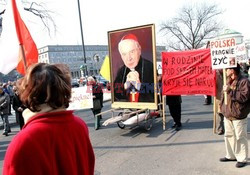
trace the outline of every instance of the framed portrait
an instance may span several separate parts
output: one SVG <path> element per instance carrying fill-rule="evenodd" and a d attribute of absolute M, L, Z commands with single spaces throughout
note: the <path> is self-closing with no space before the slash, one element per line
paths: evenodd
<path fill-rule="evenodd" d="M 157 92 L 156 59 L 155 28 L 154 24 L 149 24 L 147 25 L 139 26 L 128 28 L 111 31 L 108 32 L 109 52 L 110 59 L 111 77 L 111 85 L 112 108 L 120 108 L 149 109 L 157 109 Z"/>

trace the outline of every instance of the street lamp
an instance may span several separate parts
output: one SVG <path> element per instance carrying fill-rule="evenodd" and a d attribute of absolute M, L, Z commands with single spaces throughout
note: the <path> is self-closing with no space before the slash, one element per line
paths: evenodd
<path fill-rule="evenodd" d="M 86 66 L 86 60 L 85 49 L 84 40 L 83 33 L 82 24 L 81 15 L 80 4 L 79 0 L 78 1 L 78 10 L 79 14 L 80 28 L 81 33 L 82 47 L 83 53 L 84 63 Z M 84 70 L 84 74 L 87 75 L 88 75 L 87 69 L 87 65 L 86 68 Z"/>

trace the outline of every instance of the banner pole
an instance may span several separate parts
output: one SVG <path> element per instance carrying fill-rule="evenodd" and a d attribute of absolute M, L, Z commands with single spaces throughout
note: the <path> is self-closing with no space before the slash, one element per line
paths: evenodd
<path fill-rule="evenodd" d="M 163 102 L 162 107 L 163 107 L 162 111 L 163 115 L 162 114 L 163 118 L 163 130 L 166 130 L 166 121 L 165 110 L 165 106 L 166 102 L 165 104 L 166 95 L 164 95 L 163 97 L 162 104 Z"/>
<path fill-rule="evenodd" d="M 227 84 L 226 79 L 226 70 L 227 69 L 223 68 L 223 85 L 226 85 Z M 224 92 L 224 104 L 227 105 L 227 92 Z"/>
<path fill-rule="evenodd" d="M 215 96 L 214 98 L 213 102 L 214 100 L 213 107 L 213 112 L 214 110 L 213 117 L 213 133 L 216 134 L 217 122 L 217 114 L 216 116 L 217 112 L 217 101 Z"/>

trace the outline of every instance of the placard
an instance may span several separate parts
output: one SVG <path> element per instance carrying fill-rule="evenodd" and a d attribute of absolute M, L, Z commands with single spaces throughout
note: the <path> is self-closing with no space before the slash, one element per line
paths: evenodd
<path fill-rule="evenodd" d="M 210 43 L 211 54 L 212 64 L 212 69 L 221 69 L 233 67 L 236 67 L 237 63 L 236 56 L 236 42 L 235 38 L 229 38 L 225 39 L 217 40 L 212 40 Z"/>
<path fill-rule="evenodd" d="M 71 101 L 68 108 L 66 109 L 71 110 L 84 109 L 88 109 L 93 108 L 93 98 L 91 90 L 90 92 L 91 87 L 86 86 L 82 86 L 84 87 L 72 88 L 72 90 Z"/>

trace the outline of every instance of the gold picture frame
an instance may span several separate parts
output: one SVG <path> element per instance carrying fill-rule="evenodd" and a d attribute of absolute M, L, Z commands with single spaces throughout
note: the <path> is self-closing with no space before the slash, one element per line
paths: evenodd
<path fill-rule="evenodd" d="M 156 63 L 156 49 L 155 32 L 155 28 L 154 24 L 145 25 L 110 31 L 108 32 L 109 52 L 110 61 L 111 77 L 111 103 L 112 108 L 122 108 L 145 109 L 157 109 L 157 86 Z M 122 47 L 120 43 L 127 39 L 135 41 L 140 45 L 135 44 L 136 52 L 141 53 L 136 56 L 138 57 L 129 56 L 125 57 L 125 55 L 128 55 L 134 52 L 133 48 L 127 49 L 127 53 L 120 53 L 122 52 L 120 48 Z M 139 74 L 137 79 L 139 83 L 135 84 L 127 82 L 129 76 L 130 77 L 129 73 L 134 71 Z M 136 95 L 133 94 L 134 90 L 136 90 Z M 127 48 L 130 46 L 123 46 L 123 47 Z M 125 89 L 128 85 L 130 88 Z M 137 81 L 130 81 L 136 83 Z"/>

